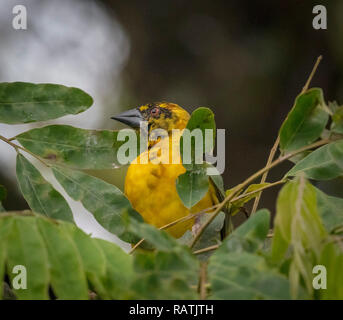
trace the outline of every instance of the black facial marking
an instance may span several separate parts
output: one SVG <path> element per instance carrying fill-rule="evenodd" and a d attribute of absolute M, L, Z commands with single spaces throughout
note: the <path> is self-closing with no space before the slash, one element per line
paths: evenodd
<path fill-rule="evenodd" d="M 160 110 L 160 114 L 155 118 L 160 118 L 161 115 L 164 114 L 165 118 L 172 118 L 172 113 L 170 110 L 166 108 L 160 107 L 159 103 L 150 103 L 147 105 L 148 107 L 147 109 L 142 111 L 142 114 L 145 119 L 149 119 L 151 116 L 151 112 L 154 108 L 158 108 Z"/>

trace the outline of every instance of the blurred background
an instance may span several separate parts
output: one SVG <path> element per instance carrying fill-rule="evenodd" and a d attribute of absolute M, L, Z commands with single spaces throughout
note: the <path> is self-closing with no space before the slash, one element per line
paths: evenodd
<path fill-rule="evenodd" d="M 197 107 L 204 106 L 211 108 L 216 116 L 217 127 L 226 129 L 226 169 L 223 176 L 227 188 L 235 185 L 264 165 L 282 122 L 305 83 L 317 57 L 323 54 L 323 60 L 311 85 L 322 87 L 327 101 L 337 100 L 343 103 L 343 0 L 321 0 L 320 4 L 325 5 L 328 13 L 328 30 L 314 30 L 312 26 L 313 8 L 319 2 L 308 0 L 271 1 L 267 0 L 253 1 L 230 0 L 226 1 L 174 0 L 155 1 L 75 0 L 21 0 L 20 4 L 27 6 L 28 30 L 16 30 L 12 29 L 13 7 L 19 3 L 15 0 L 1 0 L 0 19 L 0 82 L 11 81 L 49 82 L 79 87 L 92 95 L 95 101 L 94 107 L 79 116 L 69 116 L 45 123 L 71 124 L 78 127 L 118 129 L 123 127 L 109 118 L 124 110 L 150 102 L 165 100 L 179 104 L 191 112 Z M 4 205 L 8 209 L 22 209 L 28 207 L 18 192 L 15 176 L 15 153 L 8 145 L 0 144 L 0 181 L 10 192 Z M 94 235 L 113 240 L 112 236 L 104 231 L 81 206 L 67 197 L 77 215 L 76 220 L 80 227 Z M 125 172 L 123 168 L 112 172 L 95 173 L 122 188 Z M 43 123 L 33 125 L 0 125 L 1 134 L 8 137 Z M 260 205 L 273 211 L 278 189 L 264 192 Z M 342 181 L 338 181 L 320 186 L 332 195 L 343 195 Z M 285 164 L 270 172 L 269 181 L 277 180 L 291 165 Z"/>

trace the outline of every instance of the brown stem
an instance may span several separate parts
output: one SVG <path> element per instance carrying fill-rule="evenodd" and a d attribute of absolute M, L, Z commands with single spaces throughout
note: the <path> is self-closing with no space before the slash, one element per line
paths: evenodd
<path fill-rule="evenodd" d="M 315 64 L 303 88 L 301 92 L 302 93 L 303 93 L 307 91 L 315 73 L 316 73 L 318 67 L 322 59 L 322 56 L 319 56 L 317 59 Z M 280 140 L 280 136 L 278 135 L 271 150 L 267 161 L 266 166 L 269 166 L 270 164 L 273 160 L 279 144 Z M 262 193 L 260 193 L 256 198 L 254 202 L 251 214 L 255 213 L 257 209 Z M 263 175 L 260 182 L 261 184 L 265 182 L 267 178 L 268 174 L 267 170 Z"/>
<path fill-rule="evenodd" d="M 24 151 L 25 152 L 29 154 L 46 166 L 49 167 L 50 165 L 44 161 L 38 156 L 33 153 L 25 148 L 12 142 L 8 139 L 0 135 L 0 140 L 1 140 L 5 142 L 11 146 L 18 152 L 19 149 Z M 12 138 L 11 140 L 13 140 Z"/>

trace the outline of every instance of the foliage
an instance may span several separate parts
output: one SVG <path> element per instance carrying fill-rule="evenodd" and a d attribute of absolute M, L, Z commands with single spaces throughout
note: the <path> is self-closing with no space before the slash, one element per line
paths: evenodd
<path fill-rule="evenodd" d="M 30 130 L 10 139 L 0 136 L 1 140 L 17 150 L 16 170 L 19 187 L 32 211 L 9 212 L 2 206 L 7 194 L 5 188 L 0 185 L 0 297 L 9 298 L 8 291 L 3 290 L 3 278 L 8 286 L 15 280 L 14 266 L 25 265 L 29 274 L 26 290 L 11 288 L 11 294 L 21 299 L 197 299 L 200 292 L 211 299 L 343 299 L 343 199 L 328 195 L 314 186 L 310 180 L 329 180 L 343 175 L 342 108 L 336 104 L 326 105 L 321 88 L 313 88 L 300 93 L 280 130 L 280 157 L 238 185 L 225 192 L 220 175 L 209 178 L 206 174 L 207 163 L 198 163 L 195 158 L 197 145 L 192 141 L 191 164 L 185 164 L 186 171 L 176 182 L 178 193 L 185 206 L 190 208 L 201 200 L 212 183 L 218 190 L 219 205 L 214 212 L 200 216 L 201 230 L 194 238 L 189 231 L 178 241 L 165 232 L 145 223 L 122 192 L 115 186 L 81 171 L 85 169 L 108 169 L 118 167 L 117 152 L 123 142 L 117 141 L 117 132 L 108 130 L 87 130 L 64 125 L 51 125 Z M 47 120 L 84 111 L 92 105 L 92 98 L 80 89 L 50 84 L 17 83 L 0 83 L 0 122 L 10 124 Z M 72 212 L 66 200 L 45 177 L 48 171 L 53 174 L 57 181 L 69 196 L 83 205 L 103 227 L 125 241 L 136 244 L 131 253 L 125 252 L 115 244 L 91 237 L 75 226 Z M 219 236 L 225 215 L 220 211 L 228 208 L 231 215 L 238 214 L 245 205 L 264 190 L 278 184 L 284 184 L 277 198 L 274 230 L 270 231 L 270 213 L 264 209 L 257 211 L 224 239 Z M 198 108 L 192 114 L 186 128 L 204 130 L 216 128 L 212 111 L 207 108 Z M 279 182 L 251 183 L 259 176 L 286 160 L 297 162 Z M 324 265 L 327 271 L 327 289 L 317 289 L 313 287 L 315 265 Z M 213 151 L 204 144 L 200 154 Z M 200 277 L 201 269 L 206 266 L 206 278 Z M 183 139 L 180 146 L 182 155 Z"/>

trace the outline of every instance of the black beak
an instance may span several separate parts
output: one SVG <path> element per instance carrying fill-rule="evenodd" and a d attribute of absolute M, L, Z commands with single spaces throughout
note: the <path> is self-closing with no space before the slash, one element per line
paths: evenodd
<path fill-rule="evenodd" d="M 116 116 L 110 118 L 116 120 L 128 125 L 133 128 L 137 128 L 140 127 L 140 122 L 144 120 L 144 119 L 140 111 L 136 108 L 124 112 Z"/>

